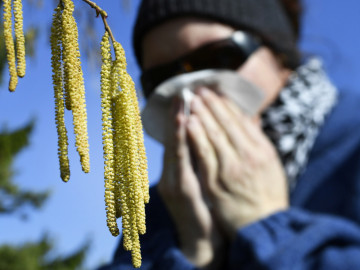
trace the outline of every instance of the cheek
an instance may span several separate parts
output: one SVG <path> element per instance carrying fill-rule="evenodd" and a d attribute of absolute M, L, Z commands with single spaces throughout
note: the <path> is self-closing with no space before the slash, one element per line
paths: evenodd
<path fill-rule="evenodd" d="M 237 70 L 238 74 L 243 78 L 254 84 L 256 86 L 265 93 L 265 98 L 260 110 L 259 113 L 269 106 L 276 97 L 278 93 L 277 89 L 278 87 L 278 83 L 276 79 L 276 74 L 274 70 L 272 70 L 266 62 L 261 60 L 259 57 L 250 57 L 246 63 Z"/>
<path fill-rule="evenodd" d="M 266 93 L 266 84 L 268 73 L 265 67 L 259 63 L 257 62 L 259 62 L 256 58 L 250 57 L 246 63 L 240 67 L 237 71 L 241 77 L 247 80 L 252 83 L 258 87 Z"/>
<path fill-rule="evenodd" d="M 258 112 L 255 116 L 254 118 L 257 119 L 253 122 L 259 122 L 260 117 L 259 116 L 263 110 L 267 107 L 268 99 L 268 92 L 266 88 L 266 84 L 263 79 L 261 75 L 265 73 L 261 67 L 257 68 L 252 65 L 252 63 L 247 63 L 237 70 L 238 74 L 243 78 L 259 88 L 264 94 L 265 96 L 263 103 L 260 108 Z"/>

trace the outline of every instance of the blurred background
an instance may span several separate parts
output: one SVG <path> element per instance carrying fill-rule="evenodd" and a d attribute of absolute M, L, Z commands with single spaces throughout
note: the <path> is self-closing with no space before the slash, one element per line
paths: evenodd
<path fill-rule="evenodd" d="M 85 74 L 91 166 L 91 172 L 86 175 L 81 170 L 78 156 L 75 150 L 73 133 L 69 132 L 69 154 L 71 170 L 71 180 L 67 183 L 61 182 L 57 154 L 57 139 L 54 116 L 54 103 L 51 74 L 49 37 L 52 13 L 57 1 L 53 0 L 23 0 L 24 8 L 24 26 L 27 42 L 27 73 L 25 78 L 21 79 L 15 93 L 9 93 L 7 89 L 9 77 L 6 64 L 2 24 L 0 28 L 0 203 L 0 270 L 24 270 L 49 269 L 53 270 L 94 269 L 110 260 L 119 239 L 112 237 L 106 226 L 104 195 L 102 147 L 101 137 L 100 78 L 99 43 L 104 30 L 101 20 L 95 18 L 95 11 L 80 0 L 74 0 L 79 27 L 83 69 Z M 340 93 L 346 91 L 358 91 L 360 71 L 360 32 L 356 29 L 360 22 L 360 2 L 356 0 L 339 1 L 335 0 L 304 0 L 304 13 L 301 39 L 299 44 L 305 56 L 318 55 L 323 59 L 325 67 Z M 96 0 L 97 4 L 107 11 L 109 16 L 108 20 L 116 39 L 123 45 L 127 54 L 128 62 L 128 69 L 140 91 L 139 73 L 131 46 L 131 33 L 139 0 Z M 146 135 L 145 140 L 149 166 L 149 177 L 152 184 L 158 180 L 161 170 L 162 147 Z M 68 130 L 72 130 L 70 114 L 66 114 Z M 145 101 L 140 94 L 140 101 L 143 106 Z"/>

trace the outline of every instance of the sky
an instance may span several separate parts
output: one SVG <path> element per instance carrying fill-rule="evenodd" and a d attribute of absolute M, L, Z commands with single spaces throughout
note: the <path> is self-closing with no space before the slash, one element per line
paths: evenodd
<path fill-rule="evenodd" d="M 63 183 L 60 178 L 57 154 L 57 138 L 54 117 L 54 103 L 51 79 L 50 50 L 48 39 L 48 24 L 52 15 L 53 1 L 44 1 L 44 7 L 39 11 L 25 9 L 25 29 L 35 22 L 41 26 L 40 36 L 36 46 L 36 57 L 28 60 L 27 76 L 20 80 L 16 93 L 8 93 L 7 88 L 7 71 L 4 76 L 5 82 L 0 87 L 0 128 L 15 129 L 36 118 L 36 125 L 30 139 L 30 146 L 20 153 L 15 160 L 14 167 L 16 173 L 14 180 L 21 188 L 37 191 L 51 190 L 51 196 L 40 211 L 29 210 L 29 219 L 24 222 L 18 215 L 0 217 L 0 243 L 20 244 L 29 241 L 38 241 L 44 233 L 48 233 L 55 244 L 56 253 L 65 255 L 74 251 L 87 241 L 91 239 L 91 249 L 85 264 L 90 268 L 110 260 L 119 239 L 112 237 L 106 226 L 104 195 L 102 148 L 101 135 L 101 111 L 100 106 L 99 67 L 91 68 L 86 59 L 82 58 L 85 80 L 91 165 L 91 172 L 85 175 L 81 170 L 78 156 L 75 150 L 73 135 L 70 131 L 69 151 L 71 178 L 69 183 Z M 306 56 L 318 55 L 323 59 L 325 67 L 339 91 L 358 91 L 360 68 L 360 33 L 356 26 L 360 25 L 360 2 L 356 0 L 346 0 L 346 6 L 337 0 L 305 0 L 305 14 L 303 20 L 302 38 L 299 43 Z M 130 10 L 121 9 L 120 1 L 98 0 L 98 4 L 108 12 L 110 25 L 117 40 L 124 46 L 128 59 L 128 69 L 139 89 L 139 71 L 134 58 L 131 43 L 131 33 L 139 0 L 131 0 Z M 150 181 L 154 184 L 160 176 L 162 160 L 162 147 L 146 135 L 145 140 L 148 158 Z M 103 31 L 102 20 L 95 20 L 99 41 Z M 77 9 L 88 8 L 81 0 L 73 0 Z M 66 113 L 67 129 L 71 130 L 71 115 Z"/>

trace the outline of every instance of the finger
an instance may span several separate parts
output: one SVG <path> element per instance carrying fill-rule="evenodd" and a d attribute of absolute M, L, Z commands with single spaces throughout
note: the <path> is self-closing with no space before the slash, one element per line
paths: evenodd
<path fill-rule="evenodd" d="M 230 109 L 224 101 L 228 99 L 225 97 L 221 97 L 205 88 L 201 88 L 198 92 L 202 99 L 204 103 L 210 111 L 218 123 L 226 133 L 227 136 L 232 145 L 234 146 L 238 154 L 243 155 L 243 152 L 250 151 L 253 144 L 251 137 L 246 131 L 242 124 L 244 120 L 245 116 L 239 112 L 233 112 L 234 108 Z"/>
<path fill-rule="evenodd" d="M 183 252 L 193 247 L 193 243 L 199 239 L 207 239 L 209 234 L 209 228 L 212 224 L 210 213 L 203 199 L 199 182 L 191 165 L 190 150 L 187 142 L 186 125 L 187 120 L 182 110 L 180 105 L 173 117 L 171 127 L 169 127 L 168 138 L 165 153 L 164 167 L 163 171 L 170 171 L 170 174 L 164 174 L 158 186 L 158 190 L 170 214 L 175 225 L 180 247 Z"/>
<path fill-rule="evenodd" d="M 166 146 L 165 145 L 164 164 L 163 175 L 159 184 L 163 191 L 178 196 L 194 197 L 200 195 L 200 189 L 191 161 L 190 151 L 187 142 L 186 129 L 185 125 L 187 120 L 183 112 L 183 108 L 182 101 L 179 100 L 174 102 L 175 109 L 173 109 L 172 123 L 168 128 Z"/>
<path fill-rule="evenodd" d="M 192 167 L 190 151 L 187 143 L 186 128 L 186 121 L 187 123 L 186 117 L 183 113 L 179 113 L 176 118 L 176 128 L 177 126 L 176 134 L 176 138 L 175 140 L 177 144 L 176 155 L 177 161 L 178 159 L 179 165 L 180 173 L 184 171 L 186 172 L 190 171 L 193 172 L 193 167 Z"/>
<path fill-rule="evenodd" d="M 270 150 L 272 146 L 266 135 L 264 133 L 261 127 L 256 121 L 256 119 L 252 119 L 247 115 L 233 102 L 224 96 L 220 97 L 203 87 L 199 92 L 205 103 L 217 119 L 219 123 L 222 123 L 222 127 L 226 130 L 230 140 L 239 153 L 249 151 L 253 151 L 253 145 L 258 149 Z"/>
<path fill-rule="evenodd" d="M 214 117 L 198 96 L 195 96 L 193 100 L 192 107 L 192 111 L 198 118 L 210 143 L 214 150 L 216 154 L 218 169 L 216 181 L 218 186 L 214 185 L 209 187 L 214 189 L 219 188 L 219 193 L 224 191 L 229 193 L 229 188 L 232 184 L 231 181 L 233 175 L 236 175 L 241 172 L 242 164 L 244 160 L 243 154 L 239 155 L 236 150 L 233 146 L 229 141 L 224 131 L 220 125 L 219 125 Z"/>
<path fill-rule="evenodd" d="M 223 101 L 226 105 L 232 112 L 235 115 L 241 120 L 241 124 L 244 131 L 251 140 L 254 146 L 253 150 L 246 155 L 248 160 L 255 168 L 261 164 L 266 163 L 270 160 L 274 159 L 278 160 L 278 154 L 274 146 L 262 129 L 260 122 L 261 121 L 259 117 L 254 117 L 250 118 L 249 116 L 244 114 L 236 104 L 227 98 L 223 98 Z"/>
<path fill-rule="evenodd" d="M 217 185 L 218 164 L 215 151 L 212 146 L 208 139 L 206 134 L 197 116 L 195 115 L 191 115 L 188 120 L 187 125 L 187 132 L 189 139 L 191 145 L 196 159 L 199 170 L 200 176 L 200 181 L 205 193 L 206 197 L 213 194 L 217 194 L 219 189 Z"/>
<path fill-rule="evenodd" d="M 238 106 L 228 99 L 224 99 L 223 101 L 233 113 L 243 121 L 241 121 L 244 131 L 250 137 L 254 144 L 256 146 L 261 149 L 270 150 L 272 151 L 274 147 L 267 136 L 264 132 L 261 125 L 261 119 L 258 117 L 252 117 L 252 118 L 249 116 L 244 114 L 238 107 Z"/>
<path fill-rule="evenodd" d="M 196 115 L 200 121 L 205 131 L 207 137 L 211 143 L 214 149 L 216 154 L 219 161 L 223 161 L 227 160 L 231 156 L 235 156 L 236 154 L 223 128 L 219 125 L 214 117 L 198 96 L 194 96 L 192 101 L 191 108 L 192 113 Z"/>
<path fill-rule="evenodd" d="M 170 189 L 174 188 L 176 176 L 177 166 L 178 161 L 176 155 L 175 156 L 177 146 L 176 137 L 176 132 L 177 128 L 175 119 L 177 114 L 181 107 L 180 99 L 174 98 L 172 101 L 171 109 L 169 114 L 165 132 L 166 136 L 165 135 L 166 140 L 164 144 L 165 150 L 163 160 L 163 171 L 162 176 L 159 183 L 159 188 L 165 187 Z"/>

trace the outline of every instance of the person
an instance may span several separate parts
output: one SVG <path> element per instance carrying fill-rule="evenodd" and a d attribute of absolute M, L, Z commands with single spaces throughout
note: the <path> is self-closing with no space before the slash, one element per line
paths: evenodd
<path fill-rule="evenodd" d="M 360 168 L 358 164 L 360 156 L 360 118 L 351 116 L 358 105 L 359 97 L 340 95 L 324 72 L 320 60 L 316 58 L 302 59 L 296 45 L 298 30 L 296 15 L 300 16 L 300 3 L 296 1 L 264 0 L 145 0 L 141 3 L 134 31 L 134 48 L 142 73 L 142 81 L 145 94 L 149 98 L 160 83 L 178 74 L 205 69 L 233 69 L 244 79 L 260 88 L 266 96 L 256 114 L 248 116 L 228 98 L 207 87 L 199 87 L 191 103 L 191 115 L 184 115 L 182 100 L 174 98 L 170 115 L 171 123 L 167 128 L 163 172 L 159 183 L 151 189 L 151 198 L 147 210 L 147 232 L 141 239 L 143 261 L 141 269 L 288 269 L 359 269 L 360 265 Z M 130 254 L 123 250 L 121 242 L 112 260 L 103 270 L 132 269 Z M 259 45 L 250 50 L 245 42 L 236 43 L 233 36 L 239 31 L 249 40 L 257 41 Z"/>

